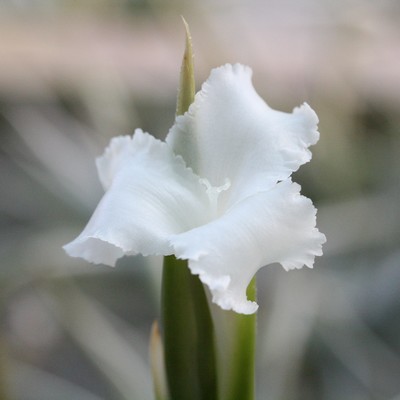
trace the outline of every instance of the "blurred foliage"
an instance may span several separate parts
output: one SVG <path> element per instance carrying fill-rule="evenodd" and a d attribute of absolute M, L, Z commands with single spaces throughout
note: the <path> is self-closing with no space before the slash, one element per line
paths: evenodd
<path fill-rule="evenodd" d="M 328 238 L 323 257 L 317 260 L 315 269 L 286 273 L 276 265 L 259 272 L 258 398 L 274 400 L 400 400 L 400 235 L 400 129 L 400 9 L 398 1 L 345 0 L 332 3 L 309 0 L 276 2 L 259 0 L 237 1 L 88 0 L 84 1 L 6 0 L 0 1 L 0 256 L 0 396 L 2 400 L 48 400 L 152 399 L 147 346 L 152 321 L 159 317 L 161 260 L 137 257 L 121 260 L 116 269 L 94 266 L 67 257 L 60 248 L 81 230 L 102 194 L 93 162 L 112 136 L 130 133 L 138 126 L 162 138 L 172 126 L 184 35 L 179 15 L 183 13 L 191 26 L 199 85 L 213 67 L 226 62 L 243 62 L 253 67 L 255 87 L 272 107 L 289 111 L 303 101 L 309 102 L 319 115 L 321 140 L 313 150 L 313 161 L 294 175 L 304 190 L 319 206 L 318 225 Z"/>

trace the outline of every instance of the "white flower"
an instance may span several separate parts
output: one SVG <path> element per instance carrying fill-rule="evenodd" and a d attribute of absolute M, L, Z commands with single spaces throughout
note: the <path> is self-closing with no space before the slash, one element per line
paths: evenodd
<path fill-rule="evenodd" d="M 279 262 L 287 270 L 313 265 L 315 256 L 322 255 L 321 247 L 326 237 L 316 229 L 316 210 L 309 199 L 300 195 L 300 186 L 291 181 L 290 174 L 312 158 L 308 147 L 316 143 L 319 137 L 317 129 L 318 117 L 306 103 L 289 114 L 273 110 L 256 93 L 251 82 L 251 70 L 241 65 L 226 65 L 212 71 L 187 113 L 178 117 L 164 143 L 137 129 L 134 135 L 114 138 L 105 152 L 97 161 L 99 175 L 106 192 L 85 229 L 76 239 L 64 247 L 69 255 L 83 258 L 91 262 L 113 265 L 121 256 L 140 253 L 144 255 L 170 255 L 189 260 L 189 267 L 211 290 L 213 301 L 223 308 L 246 314 L 255 312 L 259 305 L 246 299 L 246 288 L 257 270 L 270 263 Z"/>

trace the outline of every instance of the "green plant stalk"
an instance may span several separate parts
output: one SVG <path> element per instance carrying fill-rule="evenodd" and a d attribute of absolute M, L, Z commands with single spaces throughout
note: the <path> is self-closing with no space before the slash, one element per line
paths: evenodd
<path fill-rule="evenodd" d="M 164 260 L 162 284 L 162 318 L 165 364 L 170 400 L 217 400 L 217 383 L 216 362 L 213 324 L 204 288 L 198 277 L 191 274 L 186 260 L 179 260 L 172 256 L 166 256 Z M 181 70 L 179 91 L 177 105 L 177 115 L 184 114 L 194 100 L 195 89 L 193 59 L 190 34 L 186 22 L 184 21 L 186 32 L 186 47 Z"/>
<path fill-rule="evenodd" d="M 197 370 L 200 388 L 201 399 L 208 400 L 217 400 L 218 387 L 216 354 L 215 347 L 214 327 L 208 302 L 203 285 L 198 276 L 190 275 L 190 284 L 192 293 L 193 305 L 193 310 L 195 317 L 197 337 Z"/>
<path fill-rule="evenodd" d="M 178 260 L 173 256 L 166 256 L 164 260 L 162 293 L 163 331 L 166 372 L 170 396 L 170 400 L 216 400 L 217 394 L 216 361 L 214 346 L 214 334 L 212 322 L 203 286 L 198 277 L 191 274 L 185 260 Z"/>
<path fill-rule="evenodd" d="M 250 315 L 234 314 L 232 328 L 233 341 L 228 383 L 227 398 L 223 400 L 254 400 L 255 396 L 255 360 L 256 338 L 256 313 Z M 247 295 L 249 300 L 256 301 L 256 280 L 254 277 L 247 289 Z"/>
<path fill-rule="evenodd" d="M 162 318 L 165 364 L 170 400 L 183 400 L 193 398 L 193 400 L 200 400 L 199 389 L 200 391 L 196 368 L 194 368 L 195 359 L 194 354 L 196 350 L 196 329 L 191 298 L 189 279 L 190 270 L 188 271 L 186 262 L 180 260 L 176 260 L 174 256 L 168 256 L 164 258 L 162 285 Z"/>

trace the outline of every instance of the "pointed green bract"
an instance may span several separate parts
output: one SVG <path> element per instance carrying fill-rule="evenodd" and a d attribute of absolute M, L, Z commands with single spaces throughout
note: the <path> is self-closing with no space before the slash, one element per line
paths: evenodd
<path fill-rule="evenodd" d="M 186 37 L 186 41 L 185 50 L 182 62 L 180 76 L 180 83 L 177 102 L 176 115 L 182 115 L 188 110 L 190 105 L 194 101 L 195 91 L 194 65 L 193 58 L 192 41 L 188 25 L 184 18 L 182 18 L 185 27 Z"/>

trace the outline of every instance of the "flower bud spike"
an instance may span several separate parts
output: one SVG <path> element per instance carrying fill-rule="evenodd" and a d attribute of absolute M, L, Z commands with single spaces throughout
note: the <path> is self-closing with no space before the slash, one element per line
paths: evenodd
<path fill-rule="evenodd" d="M 195 92 L 194 64 L 193 60 L 192 41 L 188 24 L 182 16 L 182 20 L 185 28 L 186 34 L 186 39 L 185 50 L 182 62 L 180 76 L 180 83 L 177 102 L 176 115 L 183 115 L 187 111 L 194 100 Z"/>

